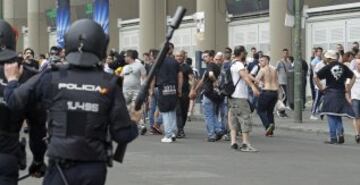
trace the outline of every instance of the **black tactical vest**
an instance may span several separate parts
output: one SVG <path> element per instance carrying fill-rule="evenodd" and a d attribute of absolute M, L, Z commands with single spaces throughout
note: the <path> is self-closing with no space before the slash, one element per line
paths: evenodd
<path fill-rule="evenodd" d="M 50 140 L 48 147 L 48 155 L 51 157 L 79 161 L 106 161 L 106 152 L 105 143 L 107 131 L 107 127 L 109 122 L 109 114 L 113 99 L 112 90 L 116 84 L 115 78 L 111 75 L 105 73 L 99 70 L 88 70 L 72 68 L 70 69 L 63 69 L 51 72 L 51 98 L 51 103 L 48 108 L 48 120 Z"/>

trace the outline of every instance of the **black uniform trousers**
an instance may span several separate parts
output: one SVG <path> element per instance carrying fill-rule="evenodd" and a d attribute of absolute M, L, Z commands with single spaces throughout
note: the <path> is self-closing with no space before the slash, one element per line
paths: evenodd
<path fill-rule="evenodd" d="M 17 185 L 18 183 L 18 175 L 19 177 L 18 170 L 18 161 L 16 157 L 8 154 L 1 154 L 0 152 L 0 184 L 3 185 Z"/>
<path fill-rule="evenodd" d="M 65 162 L 58 165 L 61 169 L 64 175 L 67 182 L 71 185 L 104 185 L 105 183 L 107 171 L 105 162 Z M 51 161 L 53 162 L 49 162 L 49 166 L 46 173 L 44 178 L 43 185 L 63 185 L 65 184 L 60 172 L 56 164 L 57 162 Z"/>
<path fill-rule="evenodd" d="M 178 131 L 180 131 L 184 130 L 185 125 L 187 120 L 187 115 L 189 107 L 190 100 L 187 94 L 179 98 L 178 99 L 176 111 L 177 123 L 177 127 Z"/>
<path fill-rule="evenodd" d="M 257 112 L 261 120 L 263 125 L 265 128 L 266 130 L 270 125 L 271 124 L 275 124 L 274 120 L 274 116 L 273 111 L 278 99 L 278 92 L 276 91 L 268 91 L 265 90 L 261 91 L 258 101 Z"/>

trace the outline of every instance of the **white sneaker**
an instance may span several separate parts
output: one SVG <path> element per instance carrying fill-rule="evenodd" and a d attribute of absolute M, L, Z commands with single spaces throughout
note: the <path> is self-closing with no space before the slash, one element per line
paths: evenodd
<path fill-rule="evenodd" d="M 242 144 L 240 148 L 240 151 L 245 152 L 258 152 L 258 150 L 250 145 L 251 144 Z"/>
<path fill-rule="evenodd" d="M 319 118 L 313 115 L 311 115 L 310 118 L 310 120 L 318 120 Z"/>
<path fill-rule="evenodd" d="M 171 138 L 163 137 L 161 140 L 162 143 L 172 143 L 173 141 L 173 139 Z"/>
<path fill-rule="evenodd" d="M 281 117 L 280 114 L 280 112 L 278 111 L 276 111 L 276 115 L 279 117 Z"/>

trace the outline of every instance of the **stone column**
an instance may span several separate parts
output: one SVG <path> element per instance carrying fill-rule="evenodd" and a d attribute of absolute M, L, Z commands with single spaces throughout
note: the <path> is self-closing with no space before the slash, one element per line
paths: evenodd
<path fill-rule="evenodd" d="M 17 47 L 17 51 L 22 51 L 23 47 L 23 42 L 24 38 L 22 32 L 22 26 L 26 26 L 27 20 L 27 12 L 26 5 L 27 1 L 4 0 L 3 0 L 2 0 L 3 6 L 3 16 L 4 20 L 11 24 L 17 32 L 18 34 Z"/>
<path fill-rule="evenodd" d="M 284 48 L 288 48 L 290 52 L 290 54 L 292 54 L 291 49 L 292 51 L 292 28 L 288 27 L 285 27 L 285 17 L 287 10 L 287 0 L 271 0 L 270 3 L 270 38 L 271 56 L 273 65 L 276 61 L 278 61 L 282 56 L 282 51 Z"/>
<path fill-rule="evenodd" d="M 4 8 L 3 5 L 3 0 L 0 0 L 0 19 L 3 19 L 4 18 L 3 13 Z"/>
<path fill-rule="evenodd" d="M 223 51 L 228 45 L 228 25 L 226 21 L 226 11 L 225 0 L 197 0 L 197 12 L 204 12 L 205 16 L 205 32 L 198 35 L 197 42 L 197 50 L 207 50 L 212 49 L 218 51 Z"/>
<path fill-rule="evenodd" d="M 140 43 L 139 53 L 141 57 L 143 52 L 146 52 L 153 48 L 160 49 L 161 44 L 164 42 L 166 31 L 166 0 L 139 0 L 140 28 L 139 45 Z"/>
<path fill-rule="evenodd" d="M 113 48 L 117 50 L 119 49 L 119 37 L 118 20 L 121 9 L 125 9 L 121 6 L 124 5 L 120 3 L 116 0 L 110 0 L 109 3 L 109 23 L 110 21 L 109 28 L 109 32 L 110 40 L 108 49 L 112 49 Z"/>
<path fill-rule="evenodd" d="M 29 43 L 28 42 L 29 46 L 30 47 L 34 50 L 36 54 L 38 54 L 40 47 L 40 4 L 40 0 L 28 0 L 28 16 L 27 20 Z"/>
<path fill-rule="evenodd" d="M 2 4 L 3 12 L 3 16 L 4 20 L 8 22 L 12 25 L 13 25 L 15 21 L 14 22 L 15 17 L 14 6 L 14 0 L 4 0 L 2 1 L 3 5 Z"/>

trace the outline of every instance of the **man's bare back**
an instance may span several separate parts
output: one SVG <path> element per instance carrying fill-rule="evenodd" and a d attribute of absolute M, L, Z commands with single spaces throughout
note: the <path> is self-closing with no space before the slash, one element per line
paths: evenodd
<path fill-rule="evenodd" d="M 263 90 L 278 91 L 279 87 L 278 78 L 277 72 L 275 68 L 271 66 L 267 65 L 267 66 L 262 67 L 257 76 L 257 80 L 261 81 L 263 85 L 262 91 Z"/>

